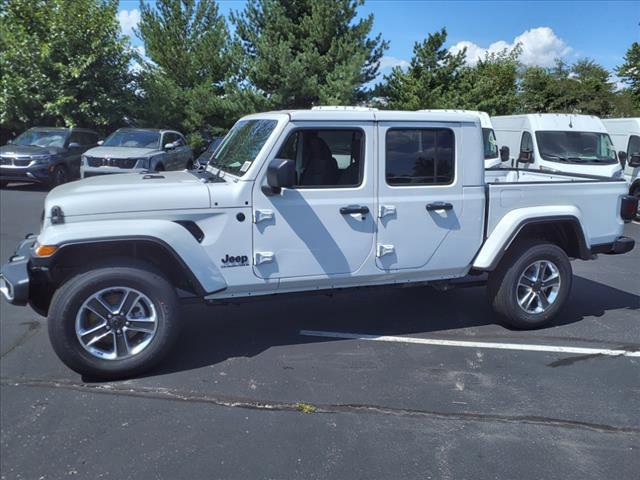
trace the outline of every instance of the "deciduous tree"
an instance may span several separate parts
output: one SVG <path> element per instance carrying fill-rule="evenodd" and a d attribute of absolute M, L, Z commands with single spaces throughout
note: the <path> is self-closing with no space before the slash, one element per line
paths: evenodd
<path fill-rule="evenodd" d="M 15 131 L 36 124 L 94 127 L 104 130 L 120 124 L 129 110 L 132 98 L 132 86 L 129 68 L 131 53 L 126 40 L 122 37 L 116 16 L 118 0 L 7 0 L 0 7 L 0 121 L 4 128 Z"/>

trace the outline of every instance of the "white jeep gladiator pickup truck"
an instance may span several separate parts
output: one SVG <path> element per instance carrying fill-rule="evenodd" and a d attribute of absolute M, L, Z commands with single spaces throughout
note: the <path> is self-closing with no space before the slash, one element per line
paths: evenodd
<path fill-rule="evenodd" d="M 111 378 L 134 375 L 151 367 L 167 354 L 176 337 L 181 323 L 177 308 L 181 301 L 236 302 L 252 297 L 370 287 L 442 285 L 473 273 L 488 272 L 488 295 L 497 314 L 508 324 L 521 328 L 541 327 L 559 312 L 568 297 L 572 282 L 570 258 L 591 259 L 597 254 L 620 254 L 632 250 L 635 241 L 622 236 L 624 222 L 636 215 L 637 199 L 628 195 L 625 180 L 580 175 L 501 169 L 484 171 L 483 131 L 477 116 L 451 112 L 404 112 L 354 108 L 325 108 L 255 114 L 240 119 L 211 157 L 206 170 L 131 174 L 90 178 L 58 187 L 47 196 L 41 233 L 28 236 L 1 271 L 1 290 L 11 303 L 30 306 L 48 318 L 49 339 L 64 364 L 83 374 Z"/>

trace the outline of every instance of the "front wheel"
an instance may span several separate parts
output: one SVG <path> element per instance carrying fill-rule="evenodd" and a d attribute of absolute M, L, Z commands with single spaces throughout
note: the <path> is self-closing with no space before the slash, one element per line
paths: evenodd
<path fill-rule="evenodd" d="M 56 165 L 50 174 L 49 185 L 52 189 L 69 181 L 69 176 L 66 168 L 62 165 Z"/>
<path fill-rule="evenodd" d="M 107 268 L 98 268 L 76 276 L 67 282 L 54 294 L 49 311 L 48 322 L 49 337 L 56 354 L 70 368 L 83 375 L 113 379 L 133 376 L 149 369 L 162 360 L 172 347 L 178 334 L 178 304 L 175 290 L 163 276 L 151 269 L 140 267 L 115 266 Z"/>
<path fill-rule="evenodd" d="M 554 244 L 541 240 L 531 240 L 517 243 L 509 250 L 494 272 L 490 274 L 487 288 L 493 308 L 507 324 L 517 328 L 539 328 L 551 321 L 564 305 L 569 295 L 572 284 L 572 271 L 570 262 L 564 250 Z"/>

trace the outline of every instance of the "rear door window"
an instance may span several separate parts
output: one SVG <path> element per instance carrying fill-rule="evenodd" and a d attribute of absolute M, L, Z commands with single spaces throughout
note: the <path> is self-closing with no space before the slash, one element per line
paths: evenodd
<path fill-rule="evenodd" d="M 450 184 L 454 181 L 455 155 L 455 143 L 453 130 L 445 128 L 428 128 L 424 129 L 388 129 L 386 136 L 386 181 L 391 186 L 436 185 Z"/>

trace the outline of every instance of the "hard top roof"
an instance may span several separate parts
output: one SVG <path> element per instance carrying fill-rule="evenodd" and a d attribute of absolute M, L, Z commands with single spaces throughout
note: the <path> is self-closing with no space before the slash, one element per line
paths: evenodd
<path fill-rule="evenodd" d="M 243 118 L 247 119 L 263 117 L 269 115 L 288 115 L 291 120 L 298 121 L 380 121 L 415 122 L 420 121 L 443 122 L 465 122 L 476 123 L 480 120 L 478 115 L 453 111 L 432 111 L 434 112 L 380 110 L 363 107 L 324 107 L 320 109 L 292 110 L 286 110 L 257 113 Z"/>

